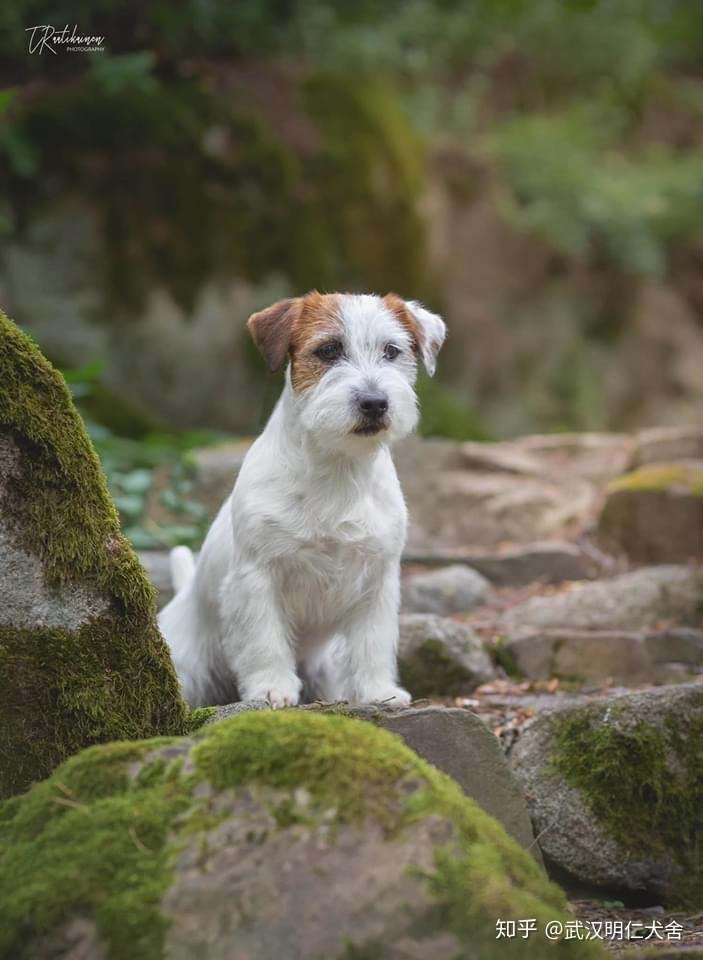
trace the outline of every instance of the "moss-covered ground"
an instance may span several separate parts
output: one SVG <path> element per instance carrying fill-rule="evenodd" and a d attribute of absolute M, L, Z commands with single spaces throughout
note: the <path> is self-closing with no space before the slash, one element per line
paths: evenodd
<path fill-rule="evenodd" d="M 74 632 L 43 627 L 18 628 L 10 624 L 0 628 L 0 716 L 3 732 L 0 748 L 0 796 L 16 792 L 47 775 L 56 764 L 81 747 L 95 742 L 182 733 L 186 728 L 186 708 L 181 699 L 171 661 L 156 624 L 154 593 L 133 551 L 122 535 L 100 465 L 61 375 L 46 361 L 35 344 L 0 312 L 0 436 L 9 438 L 19 451 L 19 473 L 6 478 L 0 511 L 16 533 L 18 545 L 40 558 L 47 586 L 69 588 L 73 582 L 88 586 L 106 599 L 106 612 Z"/>
<path fill-rule="evenodd" d="M 600 956 L 598 945 L 577 941 L 550 943 L 538 936 L 495 943 L 496 918 L 534 917 L 542 922 L 564 917 L 565 903 L 561 890 L 548 881 L 530 854 L 518 846 L 493 819 L 462 794 L 454 782 L 421 760 L 396 737 L 366 722 L 345 717 L 294 711 L 246 713 L 202 728 L 193 741 L 163 738 L 136 744 L 121 743 L 90 748 L 67 762 L 27 794 L 5 802 L 0 809 L 0 958 L 24 960 L 32 955 L 33 944 L 76 913 L 93 919 L 111 960 L 153 960 L 161 956 L 168 922 L 160 910 L 161 899 L 168 886 L 181 843 L 208 828 L 207 799 L 195 788 L 205 780 L 217 790 L 262 789 L 261 798 L 275 798 L 277 815 L 283 808 L 280 799 L 301 786 L 308 792 L 305 817 L 325 816 L 325 823 L 380 822 L 390 845 L 426 815 L 439 816 L 453 823 L 455 838 L 450 845 L 437 847 L 434 869 L 422 875 L 435 908 L 426 934 L 450 930 L 463 946 L 460 957 L 492 958 L 508 954 L 527 958 Z M 290 817 L 276 816 L 281 830 L 292 822 Z"/>

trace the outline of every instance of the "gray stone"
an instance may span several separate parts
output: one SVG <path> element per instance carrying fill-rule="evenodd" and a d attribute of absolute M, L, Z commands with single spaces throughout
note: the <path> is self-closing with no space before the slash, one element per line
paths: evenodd
<path fill-rule="evenodd" d="M 492 472 L 522 475 L 536 475 L 542 472 L 542 465 L 539 459 L 526 453 L 515 443 L 508 442 L 496 443 L 464 442 L 461 447 L 460 452 L 463 465 L 470 470 L 477 470 L 483 472 Z"/>
<path fill-rule="evenodd" d="M 462 790 L 492 816 L 523 846 L 539 857 L 525 801 L 520 787 L 508 765 L 498 740 L 488 729 L 483 721 L 465 709 L 436 706 L 412 707 L 400 709 L 370 705 L 351 709 L 350 714 L 372 721 L 402 738 L 409 747 L 434 766 L 451 777 L 461 786 Z"/>
<path fill-rule="evenodd" d="M 573 581 L 593 578 L 597 571 L 597 565 L 582 549 L 565 541 L 554 540 L 534 543 L 502 550 L 498 553 L 469 555 L 465 561 L 493 583 L 500 586 L 515 585 L 523 585 L 535 582 L 556 583 L 567 580 Z"/>
<path fill-rule="evenodd" d="M 408 553 L 417 554 L 456 549 L 487 548 L 493 549 L 506 542 L 523 543 L 561 537 L 583 527 L 592 517 L 596 503 L 595 485 L 574 471 L 559 473 L 546 464 L 537 471 L 538 459 L 516 444 L 467 445 L 451 441 L 423 440 L 412 438 L 398 445 L 394 457 L 409 509 Z M 479 469 L 468 469 L 469 462 Z"/>
<path fill-rule="evenodd" d="M 462 695 L 470 692 L 483 683 L 495 678 L 496 670 L 478 634 L 468 626 L 448 618 L 419 614 L 407 614 L 400 617 L 400 634 L 398 650 L 398 661 L 401 681 L 414 697 Z"/>
<path fill-rule="evenodd" d="M 633 440 L 627 434 L 583 432 L 579 433 L 556 433 L 544 435 L 535 435 L 518 438 L 514 443 L 521 452 L 540 461 L 543 473 L 577 477 L 592 481 L 599 485 L 617 476 L 627 469 L 632 454 Z"/>
<path fill-rule="evenodd" d="M 425 613 L 443 616 L 468 611 L 483 602 L 490 588 L 489 582 L 479 573 L 464 565 L 454 564 L 437 570 L 409 575 L 403 580 L 401 608 L 408 613 Z"/>
<path fill-rule="evenodd" d="M 619 478 L 608 485 L 606 498 L 598 523 L 599 538 L 611 550 L 625 553 L 630 559 L 644 563 L 683 562 L 703 559 L 703 459 L 649 464 Z"/>
<path fill-rule="evenodd" d="M 547 711 L 526 726 L 508 757 L 526 796 L 536 834 L 547 864 L 581 883 L 610 890 L 643 893 L 659 902 L 685 901 L 702 905 L 703 878 L 695 850 L 703 834 L 703 787 L 699 778 L 703 754 L 703 683 L 689 683 L 598 700 L 586 705 Z"/>
<path fill-rule="evenodd" d="M 567 629 L 572 630 L 628 631 L 652 628 L 660 621 L 670 620 L 687 625 L 697 625 L 701 619 L 700 597 L 703 586 L 703 573 L 691 567 L 667 565 L 645 568 L 607 580 L 576 584 L 561 592 L 545 596 L 535 596 L 509 609 L 501 619 L 500 624 L 505 633 L 514 635 L 518 630 Z"/>
<path fill-rule="evenodd" d="M 635 468 L 653 463 L 693 459 L 703 461 L 703 429 L 700 425 L 686 427 L 668 427 L 654 428 L 639 432 L 636 436 L 630 467 Z"/>
<path fill-rule="evenodd" d="M 40 557 L 23 548 L 21 533 L 11 516 L 5 513 L 0 515 L 0 560 L 2 564 L 2 601 L 0 605 L 0 626 L 59 628 L 74 632 L 91 619 L 102 615 L 109 609 L 109 600 L 87 583 L 75 582 L 67 586 L 49 586 Z M 14 442 L 8 437 L 0 435 L 0 502 L 8 486 L 20 474 L 20 453 Z"/>
<path fill-rule="evenodd" d="M 415 522 L 422 525 L 426 543 L 449 546 L 496 547 L 505 542 L 522 543 L 562 537 L 571 529 L 580 530 L 591 517 L 596 502 L 594 485 L 577 478 L 559 480 L 555 478 L 511 475 L 506 473 L 487 473 L 453 470 L 438 475 L 432 488 L 433 499 L 415 517 Z"/>
<path fill-rule="evenodd" d="M 553 677 L 577 680 L 609 680 L 626 685 L 645 683 L 660 683 L 680 679 L 703 672 L 703 631 L 690 629 L 671 629 L 649 633 L 644 632 L 569 630 L 548 630 L 527 633 L 504 640 L 502 645 L 524 677 L 531 679 L 545 679 Z"/>
<path fill-rule="evenodd" d="M 62 375 L 45 360 L 35 344 L 0 311 L 0 612 L 0 725 L 4 742 L 0 755 L 0 799 L 19 793 L 46 776 L 64 759 L 88 744 L 183 732 L 187 715 L 167 648 L 157 628 L 150 586 L 128 542 L 123 538 L 99 463 Z"/>

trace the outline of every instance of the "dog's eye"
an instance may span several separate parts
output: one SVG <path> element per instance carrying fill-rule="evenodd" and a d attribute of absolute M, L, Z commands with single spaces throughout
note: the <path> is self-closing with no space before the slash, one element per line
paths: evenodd
<path fill-rule="evenodd" d="M 324 343 L 314 351 L 315 355 L 323 361 L 329 363 L 333 362 L 343 355 L 343 346 L 341 342 L 337 340 L 332 340 Z"/>
<path fill-rule="evenodd" d="M 384 349 L 384 359 L 389 360 L 393 360 L 398 357 L 401 352 L 401 349 L 393 343 L 388 343 Z"/>

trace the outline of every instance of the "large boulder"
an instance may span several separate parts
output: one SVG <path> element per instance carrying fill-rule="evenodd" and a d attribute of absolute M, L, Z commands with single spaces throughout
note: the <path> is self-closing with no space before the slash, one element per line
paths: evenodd
<path fill-rule="evenodd" d="M 93 748 L 68 761 L 55 775 L 0 810 L 0 914 L 0 957 L 167 957 L 171 960 L 272 960 L 280 957 L 383 958 L 495 958 L 504 954 L 506 943 L 496 943 L 497 918 L 535 918 L 537 930 L 527 941 L 509 943 L 517 957 L 602 957 L 600 945 L 573 939 L 550 943 L 543 934 L 546 921 L 567 919 L 564 895 L 548 881 L 533 858 L 453 783 L 388 733 L 360 720 L 298 711 L 250 713 L 207 726 L 193 739 L 163 739 Z"/>
<path fill-rule="evenodd" d="M 297 709 L 307 711 L 324 711 L 369 721 L 398 736 L 423 759 L 454 779 L 468 796 L 499 822 L 508 833 L 535 856 L 539 856 L 539 849 L 535 843 L 525 800 L 497 739 L 480 718 L 465 709 L 428 705 L 416 705 L 400 708 L 376 704 L 353 706 L 342 704 L 310 704 Z M 210 709 L 203 722 L 211 723 L 254 710 L 268 710 L 270 706 L 267 701 L 241 701 Z"/>
<path fill-rule="evenodd" d="M 580 883 L 612 890 L 644 894 L 658 902 L 703 906 L 703 863 L 699 854 L 703 840 L 703 683 L 667 687 L 600 700 L 545 713 L 527 726 L 510 753 L 510 762 L 524 789 L 541 848 L 547 862 Z"/>
<path fill-rule="evenodd" d="M 568 589 L 549 595 L 532 597 L 511 607 L 501 618 L 501 625 L 508 636 L 517 630 L 536 629 L 558 629 L 612 631 L 617 630 L 631 631 L 654 627 L 661 621 L 673 621 L 692 626 L 699 624 L 703 615 L 701 608 L 701 592 L 703 588 L 703 571 L 684 566 L 664 565 L 645 568 L 605 580 L 571 585 Z"/>
<path fill-rule="evenodd" d="M 484 576 L 467 566 L 460 564 L 453 564 L 437 569 L 408 575 L 402 582 L 402 609 L 408 613 L 426 613 L 444 616 L 468 611 L 484 601 L 491 586 Z"/>
<path fill-rule="evenodd" d="M 606 500 L 599 518 L 599 536 L 609 548 L 621 551 L 633 560 L 652 563 L 683 562 L 703 559 L 703 460 L 657 463 L 644 466 L 611 482 L 608 487 Z"/>
<path fill-rule="evenodd" d="M 483 472 L 461 469 L 442 472 L 434 478 L 417 509 L 412 498 L 408 498 L 410 512 L 414 522 L 409 534 L 409 546 L 416 550 L 419 542 L 441 546 L 467 546 L 496 548 L 505 541 L 522 543 L 562 537 L 569 531 L 581 529 L 591 516 L 595 502 L 595 490 L 592 484 L 579 478 L 558 478 L 551 476 L 518 475 L 505 472 Z"/>
<path fill-rule="evenodd" d="M 480 637 L 471 627 L 451 619 L 421 614 L 406 614 L 400 616 L 400 633 L 398 649 L 398 661 L 401 682 L 415 698 L 437 696 L 463 695 L 495 677 L 496 671 Z"/>
<path fill-rule="evenodd" d="M 157 629 L 153 592 L 128 542 L 123 538 L 101 468 L 64 382 L 25 335 L 0 312 L 0 596 L 0 718 L 3 732 L 0 747 L 0 797 L 16 793 L 49 773 L 60 761 L 90 743 L 184 732 L 187 716 L 167 649 Z"/>

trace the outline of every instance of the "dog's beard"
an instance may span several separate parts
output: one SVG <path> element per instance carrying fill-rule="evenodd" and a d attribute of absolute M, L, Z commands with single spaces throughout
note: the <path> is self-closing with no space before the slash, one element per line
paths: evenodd
<path fill-rule="evenodd" d="M 385 432 L 389 429 L 390 423 L 388 416 L 376 419 L 366 419 L 362 420 L 353 428 L 352 433 L 358 436 L 364 436 L 369 437 L 378 435 L 380 433 Z"/>
<path fill-rule="evenodd" d="M 378 419 L 365 418 L 359 412 L 356 400 L 359 385 L 342 382 L 327 384 L 323 381 L 298 398 L 298 406 L 301 425 L 320 444 L 332 450 L 356 449 L 393 442 L 406 436 L 415 428 L 418 418 L 417 400 L 411 384 L 398 375 L 388 383 L 380 384 L 388 396 L 389 404 L 388 414 Z"/>

